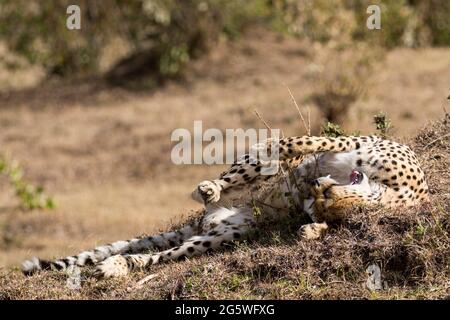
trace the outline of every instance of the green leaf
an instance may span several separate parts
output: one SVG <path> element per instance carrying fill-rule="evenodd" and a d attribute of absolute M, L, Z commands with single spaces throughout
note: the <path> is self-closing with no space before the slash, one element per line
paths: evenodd
<path fill-rule="evenodd" d="M 54 209 L 56 207 L 54 202 L 53 200 L 49 198 L 48 200 L 47 198 L 46 204 L 46 208 L 49 209 Z"/>

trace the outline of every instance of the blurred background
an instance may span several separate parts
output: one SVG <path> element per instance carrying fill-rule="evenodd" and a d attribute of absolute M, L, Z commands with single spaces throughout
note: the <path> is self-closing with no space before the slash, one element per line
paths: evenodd
<path fill-rule="evenodd" d="M 170 160 L 172 131 L 178 128 L 192 130 L 194 120 L 203 120 L 203 128 L 264 128 L 264 124 L 253 114 L 256 109 L 272 128 L 279 128 L 287 135 L 303 135 L 305 131 L 289 93 L 288 87 L 304 115 L 309 115 L 312 134 L 317 134 L 330 129 L 328 122 L 338 124 L 346 133 L 373 133 L 375 129 L 373 117 L 382 113 L 391 124 L 390 134 L 402 141 L 411 137 L 429 121 L 442 117 L 450 89 L 450 2 L 446 0 L 398 0 L 376 1 L 354 0 L 164 0 L 46 1 L 0 0 L 0 267 L 17 266 L 23 259 L 31 256 L 52 257 L 72 254 L 99 244 L 164 229 L 170 222 L 200 207 L 190 199 L 190 193 L 199 181 L 216 177 L 224 166 L 188 165 L 175 166 Z M 381 7 L 381 30 L 369 30 L 366 25 L 367 7 L 375 3 Z M 77 4 L 81 10 L 81 31 L 66 28 L 67 6 Z"/>

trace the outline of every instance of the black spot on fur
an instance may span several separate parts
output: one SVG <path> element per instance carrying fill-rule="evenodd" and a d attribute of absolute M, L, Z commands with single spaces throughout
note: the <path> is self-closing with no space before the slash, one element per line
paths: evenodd
<path fill-rule="evenodd" d="M 204 241 L 202 245 L 205 247 L 210 247 L 211 246 L 211 242 L 209 241 Z"/>
<path fill-rule="evenodd" d="M 64 263 L 66 266 L 67 268 L 70 264 L 70 263 L 69 259 L 65 258 L 61 260 L 63 263 L 64 261 Z"/>

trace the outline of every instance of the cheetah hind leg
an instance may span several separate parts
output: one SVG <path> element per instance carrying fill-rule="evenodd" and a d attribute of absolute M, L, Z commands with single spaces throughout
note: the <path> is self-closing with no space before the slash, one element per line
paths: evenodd
<path fill-rule="evenodd" d="M 101 278 L 118 277 L 127 275 L 131 271 L 145 269 L 156 264 L 168 261 L 174 261 L 201 255 L 211 251 L 219 249 L 231 242 L 240 239 L 254 226 L 254 222 L 251 208 L 245 207 L 240 209 L 236 208 L 228 209 L 220 208 L 216 211 L 219 215 L 217 217 L 219 221 L 212 229 L 204 230 L 204 234 L 193 236 L 180 245 L 167 250 L 152 254 L 133 254 L 115 255 L 97 264 L 94 275 Z M 224 211 L 228 211 L 229 215 L 225 217 L 221 215 Z M 212 216 L 204 218 L 206 220 Z"/>

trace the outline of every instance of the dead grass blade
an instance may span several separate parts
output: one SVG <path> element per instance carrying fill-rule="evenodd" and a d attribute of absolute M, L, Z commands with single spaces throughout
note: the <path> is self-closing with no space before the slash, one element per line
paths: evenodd
<path fill-rule="evenodd" d="M 303 115 L 292 93 L 289 87 L 286 84 L 286 87 L 295 106 L 299 114 L 303 125 L 305 130 L 309 137 L 310 135 L 311 137 L 311 130 L 310 113 L 309 106 L 308 109 L 308 124 L 307 124 Z"/>

